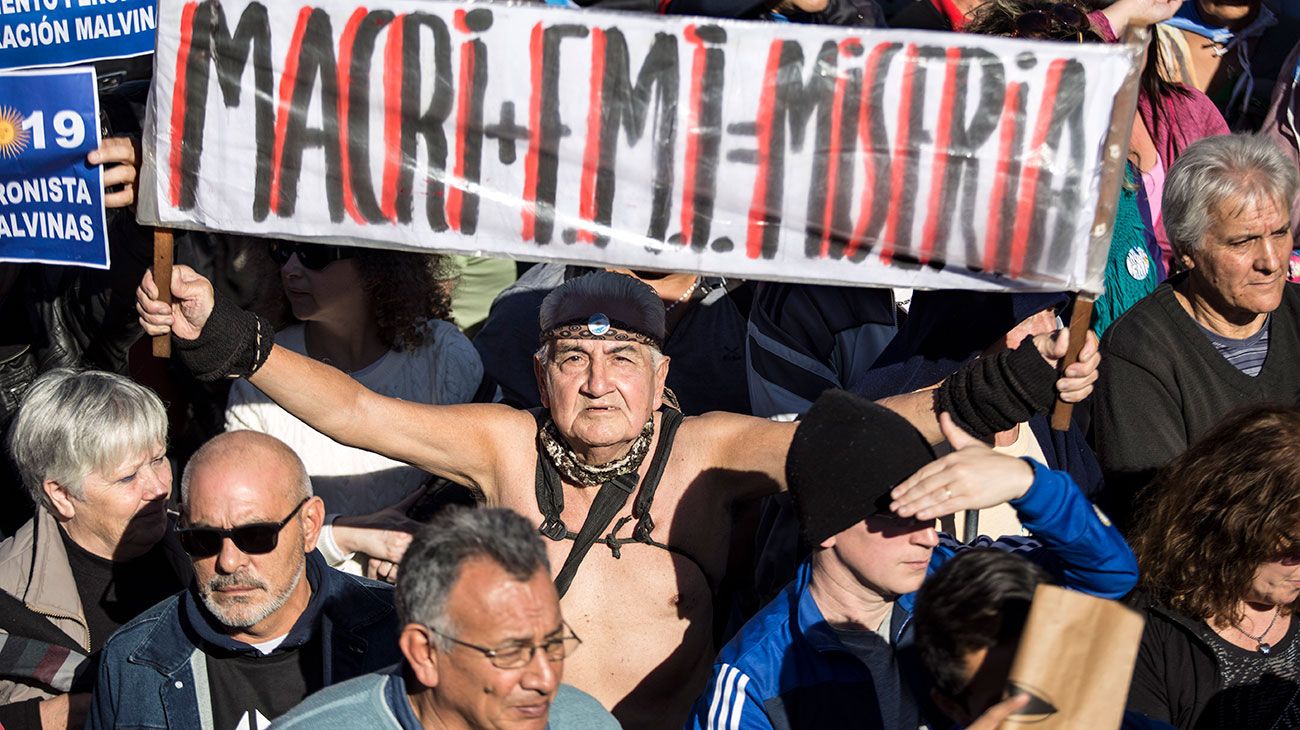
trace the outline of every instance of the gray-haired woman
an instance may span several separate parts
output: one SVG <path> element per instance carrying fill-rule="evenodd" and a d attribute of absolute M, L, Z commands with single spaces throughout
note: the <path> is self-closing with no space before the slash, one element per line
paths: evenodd
<path fill-rule="evenodd" d="M 183 588 L 190 575 L 190 562 L 171 537 L 167 508 L 172 486 L 172 469 L 166 457 L 167 416 L 157 394 L 125 377 L 108 372 L 55 369 L 39 377 L 28 391 L 12 426 L 8 445 L 24 484 L 36 505 L 36 515 L 0 546 L 0 626 L 7 633 L 5 677 L 0 680 L 0 725 L 6 728 L 48 727 L 60 722 L 80 726 L 90 687 L 79 684 L 77 667 L 119 627 L 155 603 Z"/>
<path fill-rule="evenodd" d="M 1132 491 L 1149 480 L 1155 469 L 1169 461 L 1236 407 L 1260 403 L 1297 404 L 1300 395 L 1300 287 L 1287 282 L 1287 267 L 1292 245 L 1289 214 L 1296 199 L 1298 170 L 1274 143 L 1256 136 L 1225 135 L 1203 139 L 1189 146 L 1170 171 L 1164 190 L 1164 217 L 1176 259 L 1185 270 L 1167 281 L 1113 324 L 1102 343 L 1103 361 L 1094 412 L 1097 453 L 1117 503 L 1111 505 L 1112 516 L 1122 516 Z"/>

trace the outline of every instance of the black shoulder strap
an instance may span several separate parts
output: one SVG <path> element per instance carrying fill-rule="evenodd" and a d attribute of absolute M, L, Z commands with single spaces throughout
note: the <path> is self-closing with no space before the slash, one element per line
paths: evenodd
<path fill-rule="evenodd" d="M 567 538 L 576 538 L 576 534 L 568 530 L 561 518 L 564 502 L 561 478 L 558 472 L 550 462 L 541 443 L 540 432 L 545 425 L 546 411 L 542 408 L 528 409 L 538 423 L 537 456 L 537 464 L 535 472 L 535 495 L 538 510 L 544 519 L 538 532 L 552 540 L 557 541 Z"/>
<path fill-rule="evenodd" d="M 658 484 L 666 467 L 676 432 L 684 419 L 679 411 L 669 408 L 662 412 L 660 437 L 650 466 L 642 483 L 633 507 L 633 515 L 637 520 L 633 535 L 638 542 L 653 543 L 651 535 L 655 525 L 650 515 L 650 510 Z"/>
<path fill-rule="evenodd" d="M 621 510 L 637 484 L 638 475 L 634 472 L 610 480 L 601 485 L 580 530 L 574 538 L 574 544 L 555 578 L 555 586 L 561 599 L 565 595 L 579 566 L 592 546 Z"/>
<path fill-rule="evenodd" d="M 578 533 L 568 530 L 561 517 L 564 502 L 562 478 L 539 447 L 535 488 L 538 507 L 544 519 L 538 532 L 552 540 L 573 539 L 574 544 L 554 581 L 560 598 L 565 595 L 581 563 L 593 545 L 610 525 L 637 487 L 639 478 L 635 472 L 614 479 L 602 484 Z M 659 438 L 646 477 L 633 508 L 633 514 L 638 520 L 635 534 L 637 541 L 653 543 L 650 533 L 654 526 L 649 513 L 655 490 L 666 466 L 675 433 L 682 420 L 681 413 L 666 408 L 662 413 Z"/>

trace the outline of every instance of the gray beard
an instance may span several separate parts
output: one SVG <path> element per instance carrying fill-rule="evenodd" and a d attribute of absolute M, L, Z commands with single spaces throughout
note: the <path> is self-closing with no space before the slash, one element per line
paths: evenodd
<path fill-rule="evenodd" d="M 285 590 L 259 606 L 239 600 L 232 606 L 223 606 L 215 602 L 212 597 L 213 592 L 224 583 L 235 584 L 249 584 L 248 580 L 241 580 L 238 573 L 228 576 L 216 576 L 206 584 L 199 587 L 199 595 L 205 607 L 223 626 L 234 629 L 246 629 L 261 622 L 282 608 L 296 589 L 304 574 L 306 559 L 299 563 L 299 567 Z M 255 581 L 255 585 L 266 586 L 260 581 Z"/>

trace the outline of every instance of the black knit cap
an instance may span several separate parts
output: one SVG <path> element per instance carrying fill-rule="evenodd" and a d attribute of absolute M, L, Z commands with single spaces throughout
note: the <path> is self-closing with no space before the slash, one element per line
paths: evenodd
<path fill-rule="evenodd" d="M 826 539 L 852 526 L 873 513 L 887 512 L 892 488 L 935 459 L 934 451 L 920 432 L 901 416 L 880 405 L 842 390 L 830 390 L 819 397 L 797 427 L 786 461 L 786 477 L 799 522 L 801 536 L 807 545 L 814 548 Z"/>

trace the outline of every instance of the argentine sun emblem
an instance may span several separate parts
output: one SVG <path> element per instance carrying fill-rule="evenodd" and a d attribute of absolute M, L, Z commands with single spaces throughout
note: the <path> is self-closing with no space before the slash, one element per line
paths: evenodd
<path fill-rule="evenodd" d="M 29 132 L 23 128 L 24 117 L 17 110 L 3 105 L 0 109 L 0 157 L 11 159 L 16 157 L 26 149 L 29 139 Z"/>

